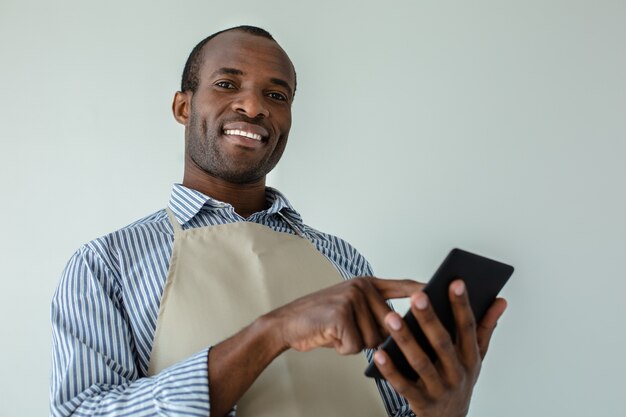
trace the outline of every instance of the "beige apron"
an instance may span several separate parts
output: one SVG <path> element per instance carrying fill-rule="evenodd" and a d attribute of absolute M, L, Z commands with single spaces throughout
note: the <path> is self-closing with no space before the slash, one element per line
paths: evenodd
<path fill-rule="evenodd" d="M 305 238 L 275 231 L 265 226 L 250 222 L 242 222 L 183 230 L 169 209 L 168 213 L 175 235 L 169 271 L 162 298 L 148 373 L 153 375 L 210 345 L 214 345 L 234 334 L 264 314 L 299 297 L 341 282 L 342 278 L 334 266 Z M 250 388 L 238 403 L 237 416 L 320 417 L 370 416 L 382 417 L 387 415 L 374 380 L 363 375 L 367 362 L 364 354 L 340 356 L 333 349 L 321 348 L 305 353 L 288 350 L 272 362 Z M 282 216 L 299 235 L 298 228 Z"/>

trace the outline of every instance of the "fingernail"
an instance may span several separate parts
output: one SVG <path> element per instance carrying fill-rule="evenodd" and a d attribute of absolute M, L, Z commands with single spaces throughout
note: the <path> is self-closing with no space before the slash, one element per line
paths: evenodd
<path fill-rule="evenodd" d="M 397 331 L 401 328 L 401 320 L 397 315 L 393 314 L 388 317 L 387 322 L 389 326 L 392 330 Z"/>
<path fill-rule="evenodd" d="M 455 294 L 458 296 L 462 295 L 464 291 L 465 287 L 463 281 L 460 281 L 456 283 L 453 289 L 454 294 Z"/>
<path fill-rule="evenodd" d="M 419 294 L 415 296 L 414 303 L 417 309 L 421 310 L 425 310 L 428 305 L 428 301 L 427 297 L 423 294 Z"/>
<path fill-rule="evenodd" d="M 386 363 L 386 359 L 382 353 L 376 352 L 374 356 L 375 361 L 380 365 L 384 365 Z"/>

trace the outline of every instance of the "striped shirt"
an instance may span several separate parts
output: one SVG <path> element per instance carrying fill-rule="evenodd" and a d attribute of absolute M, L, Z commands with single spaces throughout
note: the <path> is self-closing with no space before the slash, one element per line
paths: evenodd
<path fill-rule="evenodd" d="M 119 230 L 83 245 L 72 257 L 65 268 L 52 301 L 51 317 L 53 332 L 52 373 L 50 399 L 52 416 L 210 416 L 208 367 L 207 356 L 210 346 L 154 376 L 148 377 L 147 372 L 160 303 L 173 247 L 174 233 L 165 210 L 161 210 Z M 341 239 L 318 231 L 306 225 L 284 196 L 274 189 L 267 188 L 268 209 L 244 219 L 236 213 L 231 205 L 217 201 L 196 191 L 175 183 L 168 206 L 183 229 L 249 221 L 267 226 L 276 231 L 294 234 L 293 226 L 313 243 L 336 267 L 344 279 L 373 274 L 370 265 L 355 249 Z M 389 416 L 412 416 L 406 401 L 383 381 L 376 382 Z M 370 361 L 372 351 L 365 353 Z"/>

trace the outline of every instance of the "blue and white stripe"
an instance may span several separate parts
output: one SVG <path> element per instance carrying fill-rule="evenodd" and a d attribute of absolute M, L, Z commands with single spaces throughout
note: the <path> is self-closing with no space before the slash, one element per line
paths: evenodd
<path fill-rule="evenodd" d="M 207 354 L 210 347 L 152 377 L 146 377 L 159 307 L 173 246 L 174 235 L 165 210 L 161 210 L 122 229 L 92 241 L 80 248 L 68 262 L 52 301 L 53 350 L 51 392 L 51 416 L 210 416 Z M 304 224 L 300 216 L 277 190 L 268 188 L 267 197 L 270 208 L 245 219 L 235 213 L 232 206 L 212 199 L 194 190 L 175 183 L 168 206 L 184 229 L 246 221 L 250 221 L 265 225 L 279 232 L 295 233 L 279 213 L 286 217 L 334 264 L 345 279 L 372 274 L 370 265 L 355 249 L 341 239 L 318 231 Z M 404 400 L 384 382 L 379 383 L 379 390 L 390 416 L 413 416 Z M 371 352 L 366 353 L 371 361 Z"/>

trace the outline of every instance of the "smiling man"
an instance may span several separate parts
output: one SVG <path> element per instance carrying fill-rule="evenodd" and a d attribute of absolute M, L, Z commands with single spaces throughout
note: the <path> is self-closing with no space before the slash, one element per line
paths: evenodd
<path fill-rule="evenodd" d="M 449 289 L 459 331 L 455 345 L 435 316 L 418 282 L 374 279 L 368 262 L 345 241 L 309 227 L 281 193 L 265 186 L 265 177 L 281 159 L 291 126 L 291 107 L 296 88 L 296 74 L 292 62 L 270 34 L 259 28 L 242 26 L 213 34 L 194 48 L 184 69 L 181 90 L 176 93 L 172 107 L 175 119 L 185 127 L 185 169 L 183 183 L 174 185 L 168 207 L 81 247 L 67 264 L 52 303 L 53 343 L 53 371 L 51 387 L 51 411 L 54 416 L 82 415 L 203 416 L 348 416 L 465 416 L 471 396 L 493 330 L 506 305 L 502 299 L 495 302 L 479 326 L 475 325 L 463 283 L 456 280 Z M 439 362 L 433 364 L 420 349 L 399 316 L 387 307 L 387 298 L 412 297 L 411 309 L 438 353 Z M 384 352 L 371 353 L 391 333 L 421 379 L 408 381 L 397 372 Z M 366 358 L 375 360 L 385 380 L 365 379 Z"/>

